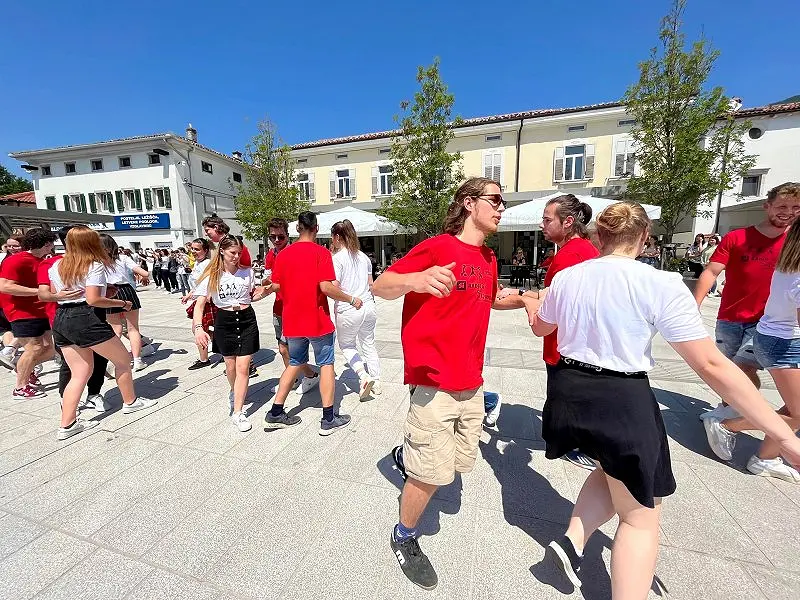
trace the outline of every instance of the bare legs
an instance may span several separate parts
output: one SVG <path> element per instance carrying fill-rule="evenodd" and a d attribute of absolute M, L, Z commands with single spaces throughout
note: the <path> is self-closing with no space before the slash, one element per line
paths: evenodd
<path fill-rule="evenodd" d="M 224 357 L 226 369 L 226 373 L 231 389 L 234 394 L 234 405 L 233 412 L 237 413 L 242 411 L 248 390 L 249 382 L 249 368 L 252 354 L 245 356 L 228 356 Z"/>
<path fill-rule="evenodd" d="M 52 338 L 52 334 L 48 331 L 43 336 L 31 338 L 19 338 L 19 342 L 24 345 L 24 352 L 17 362 L 16 385 L 18 389 L 27 385 L 31 374 L 37 364 L 44 362 L 53 358 L 54 354 L 54 348 Z"/>
<path fill-rule="evenodd" d="M 400 501 L 399 520 L 403 526 L 410 529 L 416 527 L 421 517 L 431 498 L 436 491 L 438 486 L 421 482 L 413 478 L 409 477 L 404 484 Z"/>

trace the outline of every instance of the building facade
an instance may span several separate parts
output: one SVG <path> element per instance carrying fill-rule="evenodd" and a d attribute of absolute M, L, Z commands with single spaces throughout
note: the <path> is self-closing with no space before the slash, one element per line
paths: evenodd
<path fill-rule="evenodd" d="M 32 176 L 37 208 L 112 216 L 114 222 L 92 226 L 113 236 L 121 247 L 137 250 L 153 248 L 176 248 L 203 234 L 201 224 L 204 216 L 215 213 L 229 221 L 234 234 L 241 233 L 234 219 L 234 199 L 245 174 L 240 153 L 228 156 L 197 143 L 197 131 L 189 125 L 185 137 L 169 133 L 141 136 L 96 143 L 11 153 L 10 157 L 25 162 Z M 257 244 L 250 251 L 257 251 Z"/>

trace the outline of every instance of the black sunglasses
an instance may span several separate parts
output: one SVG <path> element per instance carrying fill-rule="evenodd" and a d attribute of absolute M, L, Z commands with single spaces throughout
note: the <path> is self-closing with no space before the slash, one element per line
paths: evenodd
<path fill-rule="evenodd" d="M 501 205 L 505 210 L 507 207 L 507 201 L 503 198 L 502 194 L 484 194 L 474 197 L 477 199 L 483 199 L 490 203 L 495 210 L 499 209 Z"/>
<path fill-rule="evenodd" d="M 270 241 L 284 241 L 287 237 L 287 236 L 283 234 L 278 234 L 280 235 L 270 235 L 268 236 Z"/>

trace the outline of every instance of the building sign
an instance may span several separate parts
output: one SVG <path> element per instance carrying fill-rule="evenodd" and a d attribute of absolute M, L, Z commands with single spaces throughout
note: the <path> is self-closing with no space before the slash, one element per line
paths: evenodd
<path fill-rule="evenodd" d="M 172 242 L 155 242 L 155 247 L 158 249 L 168 249 L 172 248 Z"/>
<path fill-rule="evenodd" d="M 170 229 L 170 218 L 169 213 L 143 213 L 145 214 L 123 215 L 114 217 L 114 229 L 118 231 L 131 230 Z"/>

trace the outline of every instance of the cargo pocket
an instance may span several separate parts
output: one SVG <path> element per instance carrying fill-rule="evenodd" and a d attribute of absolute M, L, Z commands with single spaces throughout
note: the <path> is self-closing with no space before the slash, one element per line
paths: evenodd
<path fill-rule="evenodd" d="M 433 450 L 431 446 L 434 434 L 424 429 L 413 423 L 407 421 L 404 425 L 404 441 L 403 460 L 406 471 L 410 475 L 423 480 L 429 479 L 433 477 L 434 471 Z"/>

